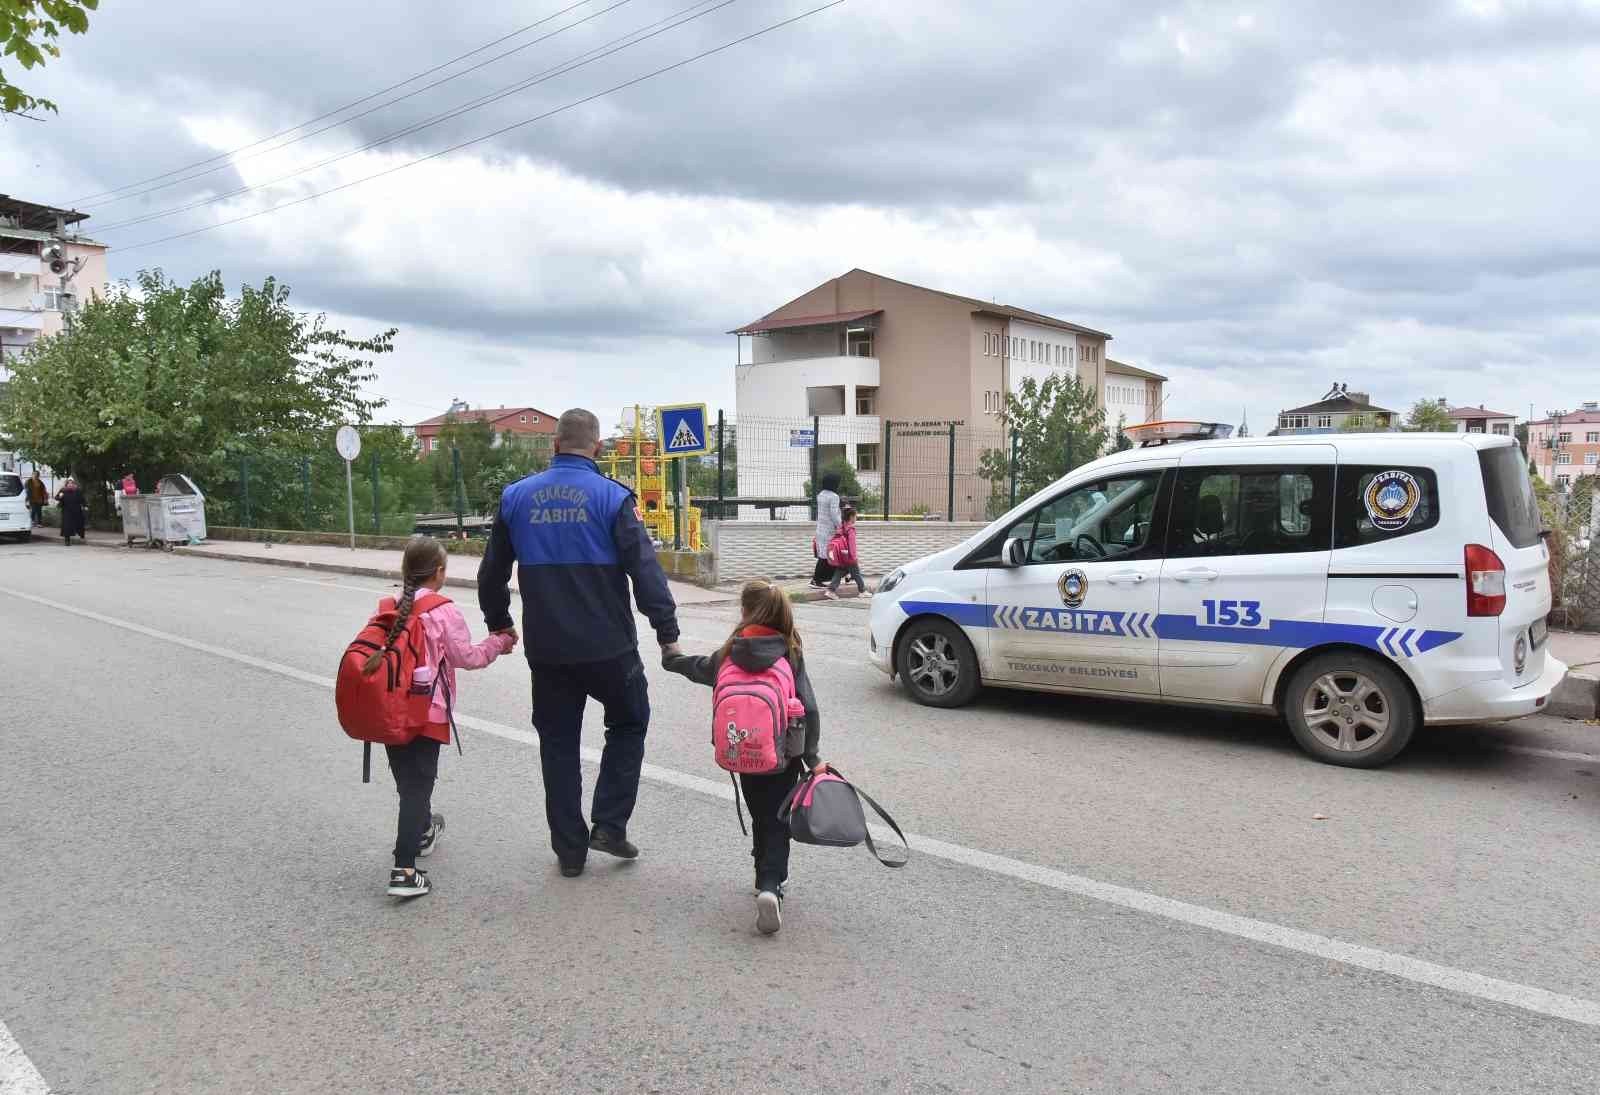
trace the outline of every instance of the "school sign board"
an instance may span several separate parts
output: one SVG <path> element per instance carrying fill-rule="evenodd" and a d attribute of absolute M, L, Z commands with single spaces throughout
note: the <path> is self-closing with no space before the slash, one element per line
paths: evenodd
<path fill-rule="evenodd" d="M 693 404 L 661 407 L 657 410 L 657 435 L 660 440 L 663 456 L 672 457 L 704 454 L 711 450 L 706 408 L 705 404 Z"/>

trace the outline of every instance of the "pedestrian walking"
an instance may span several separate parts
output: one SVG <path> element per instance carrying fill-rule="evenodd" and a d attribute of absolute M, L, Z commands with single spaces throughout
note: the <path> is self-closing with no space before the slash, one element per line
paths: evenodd
<path fill-rule="evenodd" d="M 401 558 L 402 594 L 393 607 L 397 614 L 384 643 L 390 648 L 405 631 L 415 612 L 420 612 L 424 641 L 423 659 L 413 675 L 412 688 L 432 689 L 426 722 L 410 743 L 384 746 L 399 797 L 397 835 L 387 893 L 399 897 L 416 897 L 432 892 L 426 872 L 416 869 L 416 859 L 433 853 L 446 823 L 442 814 L 432 812 L 432 795 L 437 776 L 440 747 L 451 741 L 453 708 L 457 694 L 456 669 L 473 670 L 485 668 L 516 645 L 515 629 L 503 631 L 474 644 L 468 624 L 458 606 L 437 594 L 445 583 L 448 555 L 442 544 L 430 537 L 416 536 L 409 541 Z M 384 662 L 386 649 L 374 650 L 361 670 L 374 674 Z"/>
<path fill-rule="evenodd" d="M 26 499 L 30 513 L 32 527 L 42 527 L 43 519 L 43 508 L 49 498 L 48 490 L 38 474 L 37 470 L 33 470 L 25 484 Z"/>
<path fill-rule="evenodd" d="M 805 768 L 819 774 L 828 770 L 818 755 L 820 718 L 814 691 L 807 675 L 802 650 L 788 596 L 782 588 L 758 580 L 745 585 L 741 593 L 741 621 L 718 652 L 704 656 L 664 654 L 663 667 L 700 684 L 715 687 L 724 662 L 728 661 L 747 674 L 761 674 L 785 660 L 794 680 L 794 694 L 804 707 L 804 734 L 786 737 L 787 765 L 771 775 L 738 775 L 740 792 L 750 813 L 758 930 L 767 935 L 781 929 L 781 907 L 788 878 L 791 837 L 788 823 L 779 816 L 780 807 Z"/>
<path fill-rule="evenodd" d="M 87 522 L 86 499 L 83 492 L 74 478 L 69 476 L 55 498 L 59 506 L 61 517 L 61 534 L 64 545 L 70 546 L 71 538 L 75 536 L 86 542 L 86 526 Z"/>
<path fill-rule="evenodd" d="M 821 475 L 821 488 L 816 497 L 816 521 L 813 544 L 813 550 L 816 562 L 810 584 L 812 588 L 821 589 L 833 576 L 834 569 L 828 561 L 828 547 L 841 522 L 841 501 L 837 492 L 840 484 L 840 476 L 834 472 Z"/>
<path fill-rule="evenodd" d="M 846 576 L 856 584 L 858 597 L 866 593 L 864 580 L 860 571 L 856 532 L 857 511 L 853 506 L 845 505 L 841 511 L 841 525 L 829 545 L 829 561 L 835 567 L 831 583 L 825 595 L 828 599 L 838 599 L 838 591 Z"/>
<path fill-rule="evenodd" d="M 564 877 L 581 875 L 590 849 L 626 859 L 637 858 L 638 848 L 628 840 L 627 827 L 635 806 L 650 713 L 647 682 L 628 592 L 649 620 L 663 652 L 678 654 L 676 606 L 631 490 L 601 473 L 595 462 L 601 447 L 598 418 L 576 407 L 562 414 L 557 425 L 556 454 L 549 469 L 508 486 L 503 491 L 479 572 L 479 599 L 488 627 L 495 632 L 511 630 L 509 578 L 515 565 L 523 607 L 524 647 L 533 679 L 533 722 L 540 738 L 540 759 L 551 844 Z M 584 821 L 579 750 L 583 711 L 590 697 L 604 706 L 605 742 L 591 810 L 592 827 Z"/>

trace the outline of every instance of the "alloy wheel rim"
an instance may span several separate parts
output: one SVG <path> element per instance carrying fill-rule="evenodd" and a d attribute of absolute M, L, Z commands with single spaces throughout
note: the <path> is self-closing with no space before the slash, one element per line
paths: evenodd
<path fill-rule="evenodd" d="M 1380 685 L 1364 673 L 1354 670 L 1338 670 L 1319 676 L 1305 694 L 1302 710 L 1306 726 L 1317 739 L 1329 748 L 1342 752 L 1361 752 L 1374 748 L 1387 738 L 1392 724 L 1392 703 Z"/>
<path fill-rule="evenodd" d="M 909 645 L 907 677 L 922 693 L 935 697 L 944 696 L 954 689 L 960 677 L 959 662 L 953 645 L 947 637 L 934 633 L 917 636 Z"/>

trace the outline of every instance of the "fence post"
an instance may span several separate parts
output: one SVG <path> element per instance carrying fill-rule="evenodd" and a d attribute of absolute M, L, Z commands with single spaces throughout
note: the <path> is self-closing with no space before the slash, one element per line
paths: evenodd
<path fill-rule="evenodd" d="M 240 475 L 244 528 L 252 527 L 250 507 L 248 472 L 248 457 L 245 453 L 240 456 Z"/>
<path fill-rule="evenodd" d="M 892 431 L 892 421 L 885 419 L 884 425 L 883 461 L 882 482 L 882 505 L 883 519 L 886 523 L 890 517 L 891 508 L 890 499 L 890 466 Z"/>
<path fill-rule="evenodd" d="M 952 421 L 949 426 L 947 484 L 947 505 L 946 518 L 947 522 L 954 521 L 955 467 L 956 441 L 956 426 Z"/>
<path fill-rule="evenodd" d="M 311 460 L 310 455 L 302 456 L 301 467 L 301 473 L 303 493 L 304 516 L 303 527 L 305 531 L 310 531 L 312 527 L 312 499 L 310 469 Z"/>
<path fill-rule="evenodd" d="M 380 511 L 380 465 L 378 452 L 375 448 L 371 454 L 372 507 L 373 532 L 375 536 L 381 534 Z"/>
<path fill-rule="evenodd" d="M 725 495 L 724 488 L 724 432 L 725 426 L 724 411 L 719 409 L 717 424 L 717 515 L 719 520 L 726 519 L 724 504 Z"/>
<path fill-rule="evenodd" d="M 810 492 L 809 507 L 810 517 L 814 522 L 817 518 L 817 508 L 816 497 L 821 488 L 819 477 L 820 416 L 813 416 L 812 443 L 810 453 Z M 821 545 L 820 549 L 826 552 L 826 545 Z"/>
<path fill-rule="evenodd" d="M 1014 429 L 1011 436 L 1010 480 L 1009 495 L 1009 508 L 1015 508 L 1017 499 L 1018 464 L 1020 451 L 1020 434 Z"/>
<path fill-rule="evenodd" d="M 671 461 L 671 484 L 673 503 L 674 525 L 674 550 L 681 551 L 683 547 L 682 458 L 676 458 Z"/>
<path fill-rule="evenodd" d="M 462 478 L 459 447 L 451 446 L 454 489 L 454 503 L 457 522 L 457 532 L 464 536 L 464 515 L 465 503 L 464 486 Z"/>

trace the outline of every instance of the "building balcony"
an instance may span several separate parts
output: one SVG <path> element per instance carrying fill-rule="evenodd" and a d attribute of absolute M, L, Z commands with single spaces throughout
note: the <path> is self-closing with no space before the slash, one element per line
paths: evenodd
<path fill-rule="evenodd" d="M 0 329 L 8 329 L 37 332 L 43 331 L 43 310 L 32 308 L 0 307 Z"/>
<path fill-rule="evenodd" d="M 38 254 L 29 254 L 0 252 L 0 280 L 9 276 L 13 279 L 23 277 L 40 277 L 43 273 L 43 264 Z"/>

